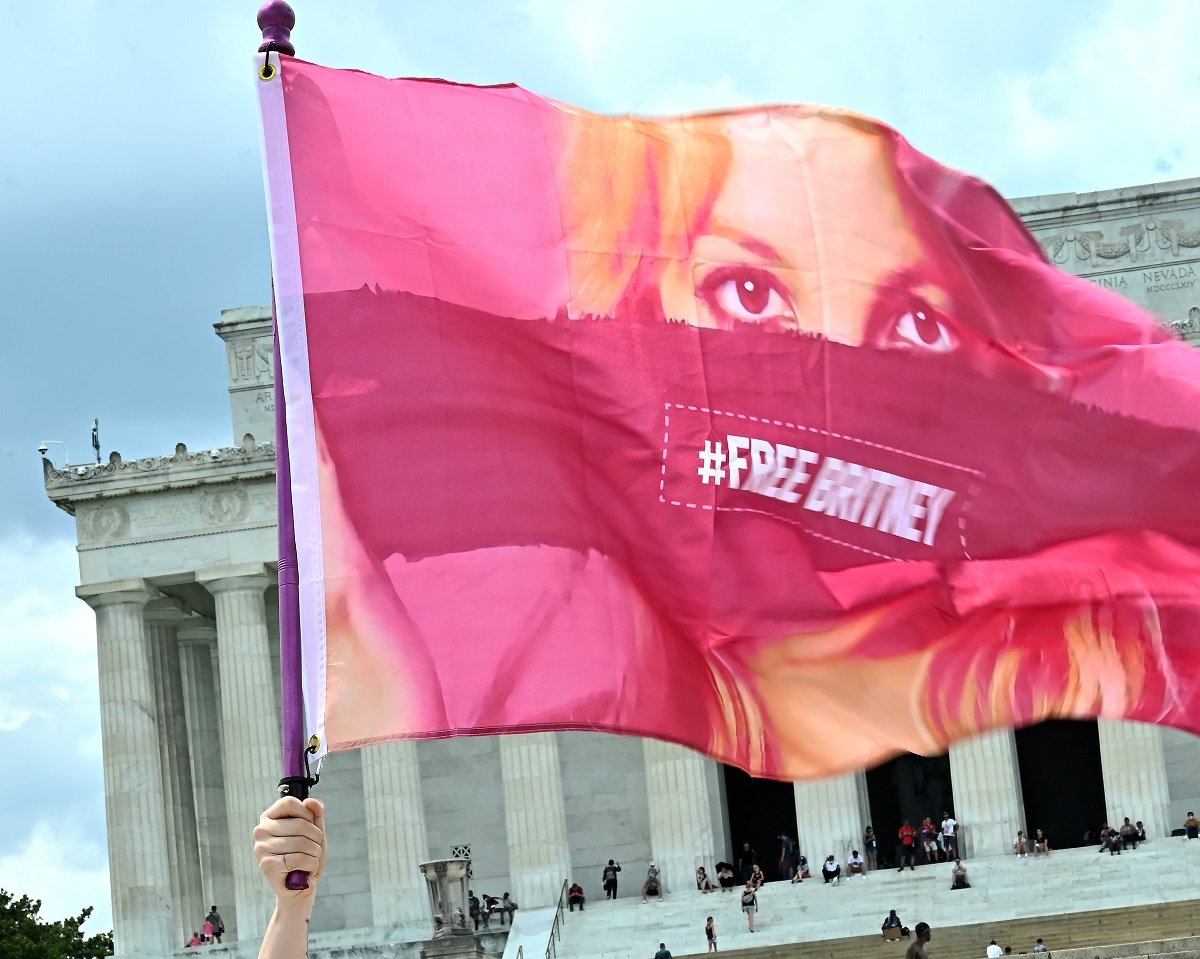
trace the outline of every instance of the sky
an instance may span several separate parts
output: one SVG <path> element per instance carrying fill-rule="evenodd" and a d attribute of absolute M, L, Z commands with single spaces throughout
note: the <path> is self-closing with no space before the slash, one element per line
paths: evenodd
<path fill-rule="evenodd" d="M 93 617 L 72 592 L 78 580 L 72 520 L 45 499 L 37 447 L 47 440 L 55 463 L 89 461 L 91 420 L 98 416 L 103 450 L 133 457 L 231 444 L 223 350 L 211 327 L 224 307 L 269 303 L 269 268 L 251 55 L 258 43 L 255 0 L 208 0 L 198 3 L 0 0 L 0 327 L 0 626 L 4 634 L 0 668 L 0 887 L 42 899 L 52 920 L 94 905 L 93 931 L 111 927 Z M 389 75 L 426 75 L 479 83 L 514 81 L 555 98 L 607 113 L 661 114 L 771 101 L 815 101 L 849 107 L 887 120 L 932 157 L 985 178 L 1007 196 L 1082 192 L 1200 175 L 1200 58 L 1195 57 L 1200 5 L 1189 2 L 945 2 L 625 0 L 497 0 L 448 4 L 292 0 L 299 21 L 292 37 L 302 58 Z"/>

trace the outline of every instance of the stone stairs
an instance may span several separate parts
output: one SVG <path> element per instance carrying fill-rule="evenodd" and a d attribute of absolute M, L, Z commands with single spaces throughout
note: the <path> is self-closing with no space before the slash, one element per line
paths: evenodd
<path fill-rule="evenodd" d="M 1125 948 L 1108 949 L 1105 959 L 1151 955 L 1151 941 L 1163 944 L 1164 953 L 1154 948 L 1154 953 L 1177 957 L 1184 952 L 1200 955 L 1200 939 L 1189 935 L 1200 928 L 1200 901 L 1192 901 L 1052 916 L 935 928 L 927 950 L 931 959 L 982 959 L 988 943 L 993 939 L 1003 946 L 1011 946 L 1013 955 L 1029 954 L 1039 936 L 1052 948 L 1051 959 L 1068 959 L 1066 954 L 1079 950 L 1079 959 L 1095 959 L 1097 948 L 1125 944 Z M 721 952 L 728 959 L 901 959 L 909 942 L 885 943 L 878 934 L 814 942 L 782 944 L 758 949 L 735 949 Z"/>
<path fill-rule="evenodd" d="M 981 956 L 992 937 L 1018 954 L 1029 951 L 1039 935 L 1054 949 L 1200 935 L 1200 841 L 1158 839 L 1116 857 L 1097 853 L 1094 848 L 1057 851 L 1042 859 L 1005 857 L 967 861 L 972 889 L 950 891 L 949 864 L 928 865 L 900 874 L 889 870 L 827 887 L 819 878 L 799 884 L 768 883 L 760 892 L 755 934 L 749 933 L 735 892 L 702 894 L 690 888 L 667 895 L 666 901 L 641 904 L 639 895 L 610 902 L 593 900 L 585 913 L 567 913 L 557 955 L 567 959 L 649 959 L 663 940 L 675 956 L 705 952 L 703 926 L 707 915 L 715 916 L 721 953 L 753 950 L 757 959 L 790 957 L 848 959 L 864 956 L 901 957 L 905 946 L 882 942 L 877 930 L 889 909 L 895 909 L 908 927 L 925 920 L 934 930 L 930 959 L 970 959 Z M 526 949 L 526 956 L 540 957 L 541 950 Z"/>

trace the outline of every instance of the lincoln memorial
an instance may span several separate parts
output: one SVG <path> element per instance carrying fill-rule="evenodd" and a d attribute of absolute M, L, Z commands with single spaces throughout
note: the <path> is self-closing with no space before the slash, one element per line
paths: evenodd
<path fill-rule="evenodd" d="M 1106 721 L 1047 723 L 1027 730 L 994 732 L 957 744 L 941 757 L 900 756 L 877 768 L 826 781 L 790 784 L 758 781 L 683 748 L 655 741 L 580 732 L 393 743 L 330 756 L 315 794 L 326 802 L 333 855 L 311 918 L 313 938 L 358 949 L 353 955 L 399 955 L 384 944 L 427 940 L 431 926 L 429 899 L 418 863 L 455 856 L 470 859 L 470 884 L 477 894 L 510 891 L 524 910 L 557 902 L 564 879 L 577 878 L 597 898 L 601 868 L 611 857 L 622 863 L 621 897 L 636 897 L 650 860 L 661 866 L 668 891 L 692 889 L 695 866 L 735 858 L 743 842 L 776 851 L 780 832 L 795 836 L 814 865 L 834 851 L 842 862 L 872 822 L 886 852 L 901 820 L 953 811 L 969 860 L 1009 853 L 1015 830 L 1044 826 L 1060 848 L 1081 845 L 1086 828 L 1132 815 L 1152 837 L 1166 837 L 1200 801 L 1200 739 L 1150 725 Z M 273 903 L 251 854 L 250 832 L 262 808 L 275 799 L 280 775 L 276 510 L 271 318 L 267 307 L 224 310 L 214 330 L 224 342 L 231 417 L 230 445 L 136 457 L 114 453 L 101 465 L 43 464 L 47 497 L 75 523 L 79 564 L 78 597 L 95 611 L 113 921 L 118 955 L 163 956 L 180 949 L 214 902 L 221 910 L 232 955 L 253 955 Z M 1183 339 L 1200 343 L 1200 178 L 1089 194 L 1033 197 L 1011 201 L 1054 264 L 1146 307 Z"/>

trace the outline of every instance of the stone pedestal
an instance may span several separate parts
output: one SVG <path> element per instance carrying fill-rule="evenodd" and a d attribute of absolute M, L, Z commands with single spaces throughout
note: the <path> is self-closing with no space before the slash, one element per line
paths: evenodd
<path fill-rule="evenodd" d="M 139 579 L 79 587 L 76 594 L 95 610 L 96 621 L 108 845 L 115 947 L 116 955 L 135 953 L 164 954 L 181 943 L 175 941 L 171 904 L 170 872 L 159 753 L 159 732 L 150 647 L 143 620 L 143 609 L 153 595 Z"/>
<path fill-rule="evenodd" d="M 416 742 L 402 741 L 364 747 L 361 751 L 362 772 L 368 851 L 368 863 L 374 924 L 379 925 L 419 921 L 427 917 L 420 878 L 414 865 L 424 860 L 429 853 Z"/>
<path fill-rule="evenodd" d="M 682 891 L 694 888 L 696 867 L 703 864 L 711 872 L 716 856 L 718 834 L 709 799 L 707 768 L 713 761 L 685 747 L 647 738 L 643 743 L 649 807 L 651 851 L 667 891 Z M 644 876 L 633 877 L 640 894 Z"/>
<path fill-rule="evenodd" d="M 474 938 L 468 926 L 469 915 L 468 904 L 467 875 L 469 859 L 446 859 L 420 863 L 418 868 L 425 880 L 432 918 L 434 939 L 466 937 Z"/>
<path fill-rule="evenodd" d="M 996 730 L 953 744 L 949 750 L 955 818 L 959 825 L 959 852 L 965 858 L 1011 853 L 1016 831 L 1026 830 L 1015 739 L 1012 730 Z"/>
<path fill-rule="evenodd" d="M 424 959 L 487 959 L 488 955 L 485 951 L 478 937 L 472 936 L 455 936 L 430 940 L 421 944 L 420 956 Z"/>
<path fill-rule="evenodd" d="M 239 940 L 261 938 L 273 905 L 273 896 L 259 875 L 254 856 L 250 855 L 251 833 L 262 809 L 278 796 L 277 784 L 281 775 L 280 716 L 267 627 L 264 592 L 271 580 L 263 566 L 207 571 L 197 577 L 214 597 L 216 610 L 225 798 Z"/>
<path fill-rule="evenodd" d="M 215 676 L 216 630 L 211 621 L 194 616 L 182 620 L 176 631 L 179 647 L 180 667 L 191 764 L 196 831 L 204 908 L 216 904 L 220 910 L 228 938 L 237 939 L 237 921 L 224 793 L 224 776 L 221 749 L 220 718 Z"/>
<path fill-rule="evenodd" d="M 499 747 L 512 895 L 521 907 L 555 905 L 571 870 L 561 770 L 556 736 L 553 732 L 499 736 Z"/>
<path fill-rule="evenodd" d="M 819 781 L 799 782 L 794 784 L 799 849 L 807 858 L 814 873 L 827 855 L 834 854 L 844 867 L 851 850 L 861 849 L 863 832 L 870 819 L 865 774 L 858 772 Z M 774 852 L 768 861 L 774 862 Z"/>
<path fill-rule="evenodd" d="M 1122 720 L 1101 719 L 1097 722 L 1108 822 L 1119 829 L 1125 817 L 1143 821 L 1149 839 L 1161 838 L 1170 834 L 1169 811 L 1170 799 L 1161 729 L 1153 725 Z"/>
<path fill-rule="evenodd" d="M 172 600 L 152 600 L 146 607 L 144 617 L 157 696 L 160 762 L 163 785 L 164 816 L 170 855 L 169 864 L 176 942 L 186 942 L 192 931 L 200 925 L 208 910 L 202 896 L 192 776 L 183 699 L 180 661 L 176 632 L 183 615 L 179 604 Z"/>

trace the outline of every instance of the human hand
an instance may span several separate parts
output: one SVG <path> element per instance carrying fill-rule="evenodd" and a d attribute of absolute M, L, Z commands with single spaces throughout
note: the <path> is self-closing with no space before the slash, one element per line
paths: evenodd
<path fill-rule="evenodd" d="M 294 797 L 283 797 L 264 811 L 253 831 L 255 855 L 259 862 L 259 867 L 281 906 L 293 903 L 311 902 L 314 895 L 316 882 L 324 868 L 327 849 L 324 822 L 324 805 L 318 800 L 310 798 L 302 802 Z M 285 883 L 288 873 L 297 870 L 309 873 L 308 889 L 298 890 L 287 889 Z"/>

